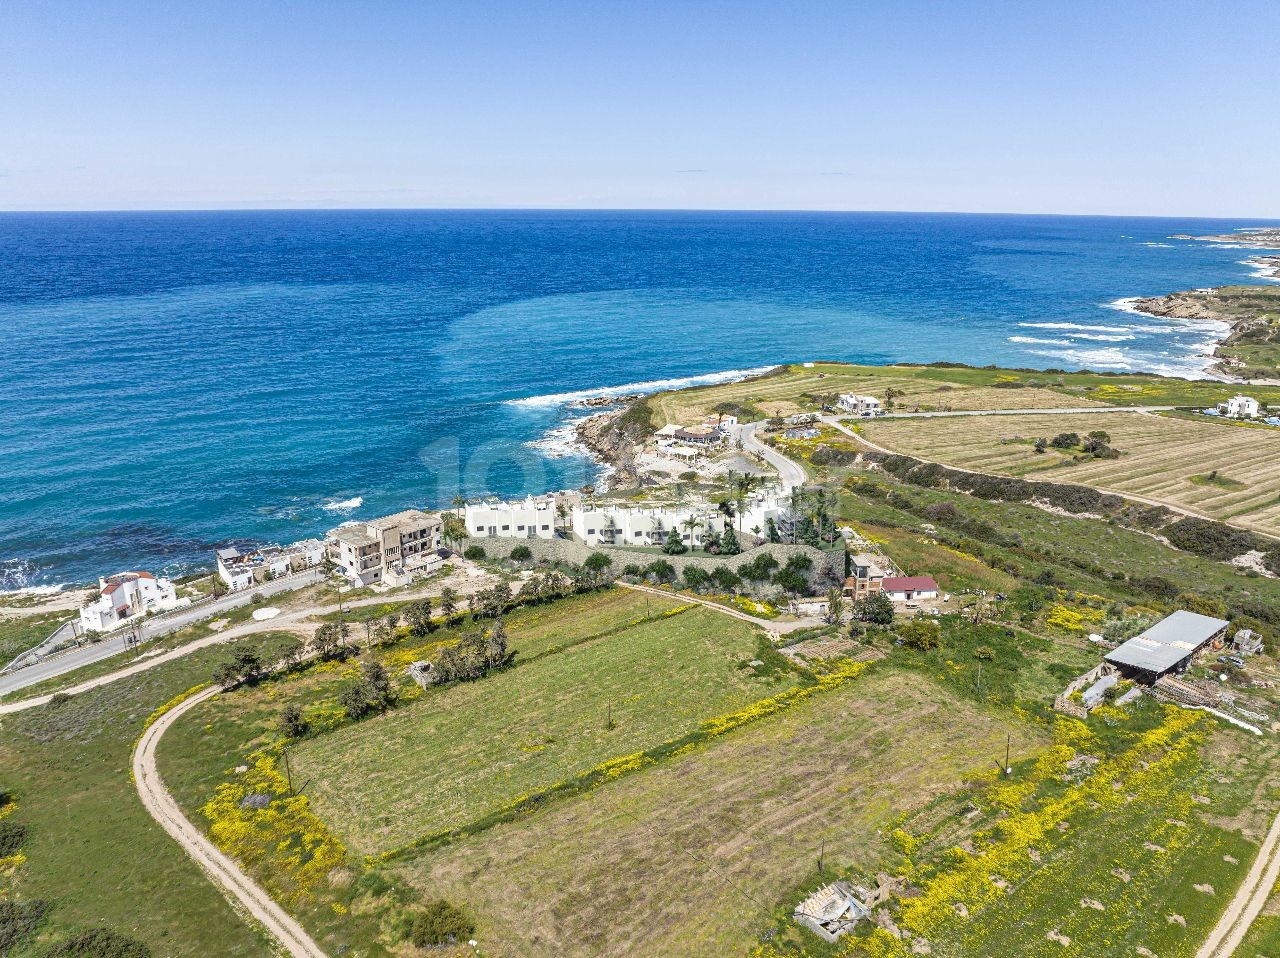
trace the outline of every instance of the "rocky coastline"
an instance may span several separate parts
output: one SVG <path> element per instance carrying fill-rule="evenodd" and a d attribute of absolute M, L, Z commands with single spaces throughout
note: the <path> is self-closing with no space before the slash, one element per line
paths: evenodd
<path fill-rule="evenodd" d="M 1156 297 L 1139 298 L 1129 301 L 1129 307 L 1147 315 L 1178 320 L 1221 322 L 1231 327 L 1229 333 L 1215 348 L 1214 354 L 1217 361 L 1211 370 L 1224 375 L 1248 379 L 1275 379 L 1280 373 L 1274 358 L 1274 347 L 1280 344 L 1280 286 L 1225 286 L 1210 289 L 1183 291 Z M 1252 264 L 1280 276 L 1280 256 L 1256 257 Z"/>
<path fill-rule="evenodd" d="M 610 470 L 611 484 L 626 487 L 638 484 L 639 478 L 636 460 L 638 450 L 634 440 L 621 427 L 621 420 L 627 410 L 615 409 L 590 416 L 577 423 L 575 431 L 577 440 L 589 453 L 592 457 L 603 464 Z M 635 397 L 633 403 L 643 397 Z"/>

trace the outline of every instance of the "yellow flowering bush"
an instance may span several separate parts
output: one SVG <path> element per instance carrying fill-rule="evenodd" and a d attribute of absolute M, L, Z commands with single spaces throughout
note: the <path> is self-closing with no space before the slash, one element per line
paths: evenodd
<path fill-rule="evenodd" d="M 250 755 L 248 771 L 237 781 L 221 783 L 201 811 L 209 823 L 209 836 L 218 847 L 255 873 L 276 899 L 296 906 L 313 902 L 322 888 L 330 871 L 344 862 L 347 850 L 310 809 L 307 796 L 290 796 L 287 779 L 279 772 L 277 756 L 267 751 Z M 246 802 L 251 796 L 268 799 L 266 807 L 256 807 L 256 802 Z"/>
<path fill-rule="evenodd" d="M 152 711 L 144 722 L 142 732 L 146 731 L 161 717 L 188 699 L 208 688 L 209 683 L 203 683 L 192 687 L 174 697 Z"/>
<path fill-rule="evenodd" d="M 1083 631 L 1083 624 L 1084 618 L 1081 613 L 1062 605 L 1055 605 L 1045 620 L 1048 627 L 1064 631 L 1077 632 Z"/>

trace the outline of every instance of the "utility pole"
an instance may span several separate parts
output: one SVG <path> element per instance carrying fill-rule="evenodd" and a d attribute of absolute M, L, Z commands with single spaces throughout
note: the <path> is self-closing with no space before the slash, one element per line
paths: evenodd
<path fill-rule="evenodd" d="M 286 746 L 282 751 L 283 756 L 286 768 L 286 774 L 290 798 L 294 796 L 291 774 L 291 769 L 289 761 L 289 748 Z"/>

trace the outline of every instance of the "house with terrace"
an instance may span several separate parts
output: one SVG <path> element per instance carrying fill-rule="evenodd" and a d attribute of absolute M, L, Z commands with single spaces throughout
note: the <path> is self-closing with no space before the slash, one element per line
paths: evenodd
<path fill-rule="evenodd" d="M 145 614 L 166 611 L 179 606 L 174 584 L 170 580 L 145 571 L 129 571 L 101 578 L 99 595 L 80 608 L 80 624 L 86 632 L 107 632 Z"/>
<path fill-rule="evenodd" d="M 418 576 L 435 571 L 443 564 L 444 558 L 440 551 L 442 522 L 439 514 L 410 509 L 377 519 L 350 523 L 330 531 L 326 539 L 327 554 L 341 572 L 357 587 L 381 584 L 394 587 L 407 584 Z"/>

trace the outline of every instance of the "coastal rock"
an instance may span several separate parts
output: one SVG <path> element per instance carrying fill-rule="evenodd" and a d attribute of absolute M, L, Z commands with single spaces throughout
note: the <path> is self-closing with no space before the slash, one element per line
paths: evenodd
<path fill-rule="evenodd" d="M 569 408 L 606 408 L 627 405 L 641 398 L 643 394 L 630 394 L 621 396 L 598 396 L 577 400 L 568 404 Z"/>

